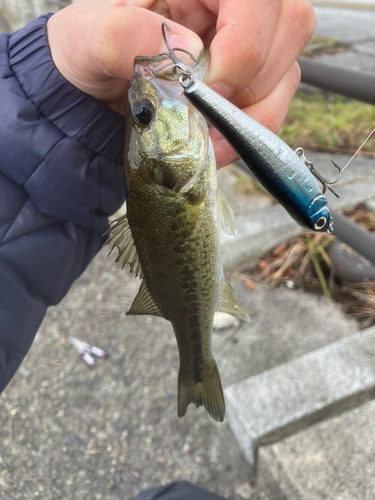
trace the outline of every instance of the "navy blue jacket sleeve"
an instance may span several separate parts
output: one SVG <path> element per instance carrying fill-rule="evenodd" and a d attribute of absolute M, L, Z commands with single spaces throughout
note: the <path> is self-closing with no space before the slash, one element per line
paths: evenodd
<path fill-rule="evenodd" d="M 29 348 L 49 306 L 58 303 L 64 296 L 75 279 L 82 273 L 103 243 L 102 235 L 108 226 L 107 216 L 116 211 L 124 200 L 123 177 L 124 118 L 90 96 L 86 95 L 65 80 L 54 65 L 49 48 L 46 28 L 49 15 L 40 17 L 18 32 L 0 35 L 0 391 L 4 388 L 16 371 Z"/>

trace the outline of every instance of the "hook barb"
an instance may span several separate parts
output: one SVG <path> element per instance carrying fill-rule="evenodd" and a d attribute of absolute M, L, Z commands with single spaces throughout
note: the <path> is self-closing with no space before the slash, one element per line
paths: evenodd
<path fill-rule="evenodd" d="M 338 171 L 338 173 L 336 177 L 333 181 L 327 183 L 331 185 L 336 183 L 341 179 L 342 175 L 342 170 L 332 159 L 331 161 L 335 167 Z"/>

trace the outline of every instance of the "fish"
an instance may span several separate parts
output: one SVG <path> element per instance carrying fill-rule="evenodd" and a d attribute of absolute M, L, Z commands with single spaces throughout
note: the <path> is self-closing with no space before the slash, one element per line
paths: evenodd
<path fill-rule="evenodd" d="M 265 127 L 247 115 L 241 110 L 200 81 L 196 80 L 188 73 L 182 77 L 176 77 L 183 87 L 185 96 L 200 112 L 222 135 L 248 167 L 252 173 L 263 186 L 286 210 L 289 214 L 300 225 L 316 232 L 324 232 L 333 233 L 333 221 L 327 201 L 310 170 L 302 160 L 287 144 Z"/>
<path fill-rule="evenodd" d="M 127 315 L 152 315 L 164 318 L 171 323 L 177 340 L 180 362 L 178 378 L 178 417 L 184 416 L 188 405 L 204 406 L 214 420 L 224 421 L 225 404 L 220 376 L 212 351 L 211 340 L 214 314 L 219 311 L 233 315 L 243 321 L 249 321 L 249 317 L 240 304 L 224 275 L 222 263 L 219 237 L 221 228 L 233 235 L 236 231 L 233 212 L 223 194 L 218 188 L 215 158 L 205 119 L 187 100 L 173 74 L 173 64 L 166 54 L 156 56 L 135 58 L 133 79 L 128 92 L 124 167 L 127 214 L 112 223 L 107 244 L 119 251 L 117 261 L 130 264 L 130 270 L 142 279 L 139 290 Z M 209 62 L 209 52 L 204 50 L 193 64 L 183 61 L 197 80 L 206 80 Z"/>

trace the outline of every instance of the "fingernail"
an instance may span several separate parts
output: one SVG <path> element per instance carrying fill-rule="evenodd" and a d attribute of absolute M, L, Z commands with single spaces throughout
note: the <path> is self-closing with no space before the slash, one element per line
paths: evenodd
<path fill-rule="evenodd" d="M 175 48 L 180 48 L 186 50 L 190 52 L 197 58 L 203 49 L 203 45 L 201 41 L 196 37 L 184 36 L 176 34 L 167 34 L 167 39 L 168 43 L 172 49 Z M 160 52 L 165 52 L 166 48 L 163 40 Z M 177 57 L 179 57 L 178 52 L 177 53 Z"/>

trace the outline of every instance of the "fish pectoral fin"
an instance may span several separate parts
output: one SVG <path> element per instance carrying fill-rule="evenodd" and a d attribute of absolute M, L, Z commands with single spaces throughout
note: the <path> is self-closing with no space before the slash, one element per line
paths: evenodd
<path fill-rule="evenodd" d="M 126 314 L 129 315 L 144 315 L 148 314 L 160 317 L 164 317 L 155 303 L 148 290 L 148 289 L 144 279 L 141 284 L 140 288 L 136 296 L 130 309 Z"/>
<path fill-rule="evenodd" d="M 217 203 L 218 217 L 220 224 L 222 230 L 226 233 L 230 235 L 237 236 L 237 230 L 235 220 L 235 216 L 232 209 L 222 191 L 218 187 L 217 192 Z"/>
<path fill-rule="evenodd" d="M 241 320 L 247 322 L 251 322 L 249 315 L 245 311 L 239 302 L 232 288 L 223 276 L 222 282 L 220 299 L 219 300 L 218 312 L 223 312 L 236 317 Z"/>
<path fill-rule="evenodd" d="M 171 228 L 175 235 L 180 237 L 185 238 L 191 235 L 195 228 L 198 220 L 198 214 L 205 199 L 205 195 L 200 196 L 194 195 L 191 191 L 185 198 L 172 222 Z"/>
<path fill-rule="evenodd" d="M 115 262 L 119 261 L 123 263 L 122 269 L 126 263 L 130 264 L 130 272 L 135 271 L 135 276 L 143 277 L 143 273 L 141 267 L 139 259 L 135 246 L 130 227 L 129 226 L 127 215 L 124 215 L 111 222 L 111 227 L 105 234 L 110 233 L 110 238 L 103 244 L 111 246 L 110 255 L 115 247 L 118 247 L 119 253 Z"/>
<path fill-rule="evenodd" d="M 198 407 L 203 404 L 211 417 L 220 422 L 224 421 L 225 408 L 225 404 L 220 377 L 216 363 L 213 358 L 210 362 L 206 362 L 202 368 L 202 380 L 197 382 L 192 374 L 188 374 L 184 370 L 180 369 L 178 380 L 178 416 L 181 417 L 185 415 L 187 407 L 191 401 Z"/>

